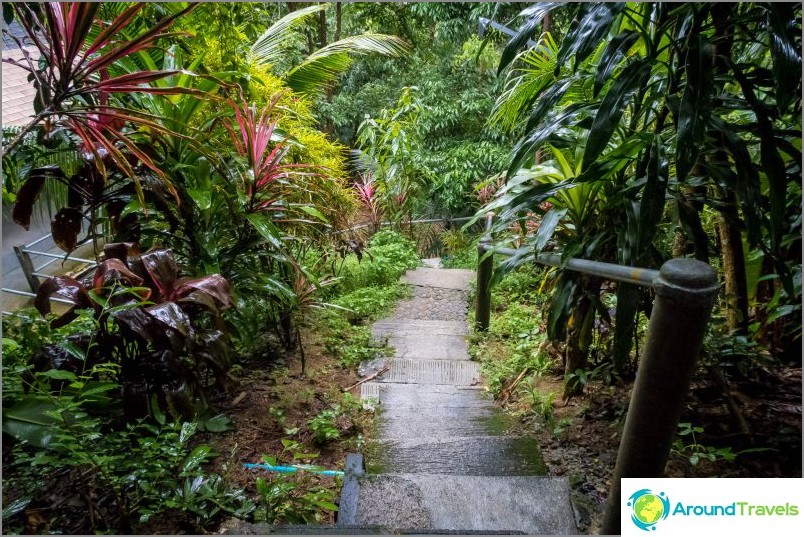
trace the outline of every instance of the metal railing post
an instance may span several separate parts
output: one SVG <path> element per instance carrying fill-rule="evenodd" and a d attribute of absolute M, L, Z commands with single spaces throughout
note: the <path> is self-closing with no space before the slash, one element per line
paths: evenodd
<path fill-rule="evenodd" d="M 708 264 L 692 259 L 671 259 L 663 265 L 654 284 L 656 295 L 648 329 L 647 340 L 639 365 L 616 462 L 602 529 L 603 534 L 617 535 L 621 533 L 621 479 L 661 477 L 677 430 L 677 426 L 697 357 L 700 351 L 719 286 L 715 271 Z"/>
<path fill-rule="evenodd" d="M 38 277 L 34 275 L 35 269 L 29 253 L 23 249 L 25 247 L 15 246 L 13 248 L 19 262 L 24 275 L 33 293 L 37 293 L 40 283 Z"/>
<path fill-rule="evenodd" d="M 488 212 L 487 217 L 485 234 L 480 240 L 477 247 L 478 257 L 476 296 L 475 325 L 478 331 L 484 332 L 488 331 L 490 319 L 491 297 L 490 283 L 493 269 L 493 254 L 486 255 L 491 247 L 491 229 L 493 214 Z"/>

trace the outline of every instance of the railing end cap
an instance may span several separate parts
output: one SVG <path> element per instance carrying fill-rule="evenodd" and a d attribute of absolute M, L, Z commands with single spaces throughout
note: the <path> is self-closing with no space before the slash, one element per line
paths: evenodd
<path fill-rule="evenodd" d="M 694 293 L 713 293 L 719 289 L 717 275 L 711 266 L 699 260 L 688 258 L 674 258 L 666 262 L 661 266 L 657 282 L 676 289 Z"/>

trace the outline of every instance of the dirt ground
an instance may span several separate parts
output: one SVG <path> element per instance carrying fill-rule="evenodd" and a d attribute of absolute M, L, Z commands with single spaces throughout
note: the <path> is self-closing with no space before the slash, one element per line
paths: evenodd
<path fill-rule="evenodd" d="M 222 474 L 230 485 L 244 488 L 250 497 L 256 497 L 256 479 L 266 473 L 241 467 L 244 462 L 260 462 L 263 455 L 278 457 L 284 463 L 282 439 L 301 441 L 305 448 L 320 454 L 313 462 L 327 469 L 343 469 L 346 453 L 360 450 L 370 438 L 373 414 L 366 412 L 337 423 L 342 439 L 317 446 L 306 422 L 321 411 L 342 400 L 342 389 L 360 380 L 355 369 L 344 369 L 310 337 L 306 337 L 306 375 L 301 376 L 298 354 L 253 357 L 239 374 L 239 385 L 217 401 L 215 406 L 233 421 L 227 433 L 199 433 L 194 440 L 212 445 L 220 453 L 209 468 Z M 694 440 L 710 449 L 730 447 L 735 454 L 747 449 L 758 450 L 737 455 L 736 460 L 704 460 L 692 465 L 688 454 L 671 454 L 666 469 L 667 477 L 801 477 L 801 368 L 762 369 L 756 378 L 729 382 L 730 402 L 708 377 L 701 372 L 694 378 L 681 420 L 704 429 Z M 545 426 L 544 417 L 534 414 L 531 400 L 523 392 L 511 397 L 504 408 L 517 418 L 511 432 L 533 434 L 539 439 L 549 474 L 568 476 L 580 532 L 598 534 L 632 385 L 631 380 L 612 386 L 591 382 L 583 395 L 564 402 L 559 398 L 551 404 L 553 428 Z M 70 493 L 70 476 L 53 476 L 48 503 L 75 516 L 62 529 L 66 534 L 83 526 L 80 518 L 85 517 L 86 502 Z M 171 511 L 154 517 L 148 524 L 135 529 L 142 534 L 199 533 L 187 514 Z M 562 393 L 561 372 L 554 371 L 536 380 L 533 387 L 542 393 Z M 737 408 L 745 423 L 737 422 L 728 404 Z M 37 521 L 34 509 L 30 526 L 35 529 Z M 207 528 L 208 533 L 217 533 L 219 528 Z M 334 491 L 339 484 L 332 478 Z"/>
<path fill-rule="evenodd" d="M 666 477 L 744 477 L 751 478 L 774 477 L 802 477 L 801 412 L 801 368 L 763 369 L 759 378 L 730 383 L 729 392 L 747 426 L 748 435 L 741 431 L 741 426 L 730 413 L 727 400 L 709 378 L 700 373 L 695 377 L 680 420 L 705 429 L 694 438 L 699 445 L 716 449 L 730 447 L 734 453 L 751 449 L 756 451 L 740 454 L 731 462 L 719 457 L 717 461 L 702 460 L 694 465 L 690 461 L 690 452 L 683 454 L 671 453 L 666 468 Z M 506 409 L 522 416 L 519 425 L 522 431 L 534 433 L 539 438 L 549 475 L 565 475 L 569 477 L 573 502 L 581 533 L 599 534 L 631 390 L 634 384 L 629 381 L 620 386 L 604 386 L 598 383 L 589 384 L 584 394 L 565 403 L 559 399 L 553 403 L 554 423 L 563 425 L 564 429 L 556 434 L 545 426 L 543 418 L 534 416 L 528 409 L 532 403 L 522 396 L 510 399 Z M 534 386 L 542 393 L 563 393 L 561 372 L 554 372 L 539 379 Z M 693 443 L 691 437 L 684 444 Z"/>

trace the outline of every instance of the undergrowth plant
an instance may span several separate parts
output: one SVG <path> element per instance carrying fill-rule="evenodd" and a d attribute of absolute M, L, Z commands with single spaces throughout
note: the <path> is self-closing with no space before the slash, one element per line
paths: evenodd
<path fill-rule="evenodd" d="M 338 508 L 336 504 L 336 490 L 340 488 L 340 478 L 323 475 L 318 473 L 302 470 L 292 473 L 272 472 L 266 477 L 257 477 L 256 486 L 259 497 L 259 504 L 254 513 L 254 521 L 272 524 L 319 524 L 329 521 Z M 282 439 L 283 451 L 276 457 L 263 455 L 263 461 L 272 466 L 283 465 L 302 466 L 311 470 L 319 470 L 324 469 L 308 463 L 319 457 L 318 453 L 305 452 L 303 445 L 297 441 Z"/>

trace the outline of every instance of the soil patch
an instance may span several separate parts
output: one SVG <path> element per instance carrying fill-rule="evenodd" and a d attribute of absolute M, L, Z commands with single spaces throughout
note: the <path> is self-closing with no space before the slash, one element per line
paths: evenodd
<path fill-rule="evenodd" d="M 715 477 L 726 478 L 801 477 L 801 368 L 764 369 L 760 377 L 729 382 L 729 391 L 751 433 L 745 436 L 729 410 L 729 402 L 706 374 L 699 372 L 695 377 L 680 420 L 704 429 L 696 437 L 696 442 L 705 448 L 729 449 L 738 455 L 732 462 L 721 456 L 712 461 L 702 456 L 695 465 L 690 460 L 693 451 L 689 448 L 681 453 L 672 452 L 666 468 L 666 477 Z M 506 409 L 518 418 L 515 428 L 521 433 L 534 434 L 539 438 L 549 475 L 569 476 L 579 532 L 591 534 L 599 534 L 633 381 L 614 386 L 590 383 L 582 396 L 563 402 L 559 396 L 539 413 L 534 412 L 533 399 L 522 389 L 507 402 Z M 542 394 L 562 394 L 563 380 L 558 370 L 533 381 L 532 388 Z M 683 436 L 683 443 L 688 446 L 693 440 Z"/>

